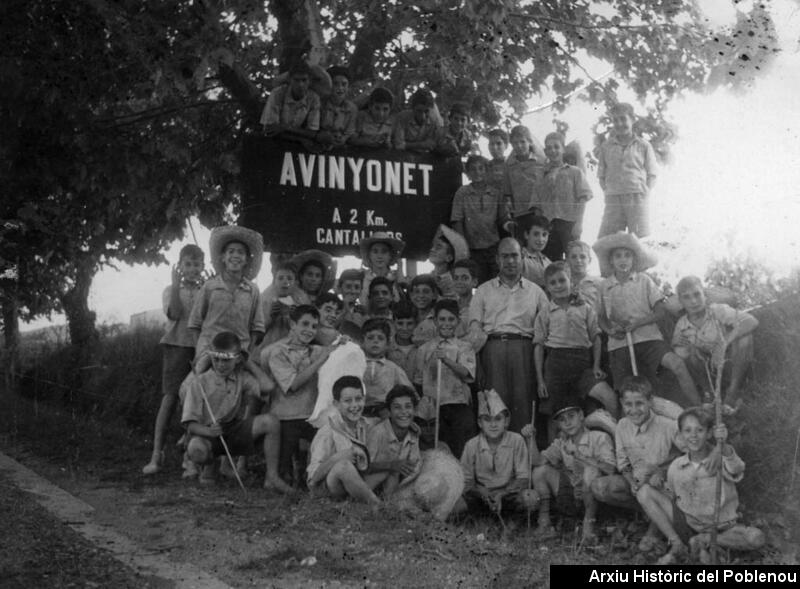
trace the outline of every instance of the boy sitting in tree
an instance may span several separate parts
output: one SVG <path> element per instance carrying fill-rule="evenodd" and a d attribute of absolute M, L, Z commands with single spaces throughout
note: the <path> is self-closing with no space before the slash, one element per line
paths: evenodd
<path fill-rule="evenodd" d="M 688 276 L 681 279 L 676 286 L 677 294 L 686 314 L 678 320 L 673 333 L 672 345 L 676 354 L 684 360 L 695 382 L 707 391 L 711 384 L 708 380 L 707 365 L 711 370 L 712 378 L 720 367 L 719 363 L 725 360 L 726 367 L 730 367 L 728 381 L 724 396 L 725 403 L 733 410 L 738 409 L 742 401 L 738 396 L 741 383 L 753 359 L 753 332 L 758 326 L 758 320 L 748 313 L 736 310 L 725 304 L 707 304 L 703 285 L 697 276 Z M 724 346 L 725 352 L 724 359 L 721 355 Z"/>
<path fill-rule="evenodd" d="M 221 332 L 214 337 L 209 352 L 213 369 L 196 375 L 189 385 L 183 407 L 182 422 L 186 427 L 189 437 L 187 451 L 189 459 L 202 468 L 200 483 L 212 483 L 216 477 L 216 458 L 224 453 L 223 436 L 232 456 L 252 454 L 255 450 L 255 444 L 261 441 L 266 467 L 264 487 L 285 493 L 291 492 L 291 488 L 278 477 L 278 464 L 280 437 L 280 422 L 272 415 L 254 415 L 254 407 L 260 398 L 259 384 L 253 376 L 242 369 L 243 354 L 239 338 L 231 332 Z"/>

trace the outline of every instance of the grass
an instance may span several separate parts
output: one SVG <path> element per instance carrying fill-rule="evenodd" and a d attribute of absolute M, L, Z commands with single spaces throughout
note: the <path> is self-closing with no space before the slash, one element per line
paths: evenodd
<path fill-rule="evenodd" d="M 383 511 L 377 518 L 358 505 L 315 500 L 305 495 L 289 499 L 258 492 L 259 476 L 250 476 L 247 500 L 233 482 L 208 490 L 180 481 L 177 453 L 170 447 L 170 470 L 149 479 L 139 473 L 150 452 L 152 422 L 159 402 L 160 356 L 157 330 L 141 330 L 105 338 L 79 390 L 62 386 L 75 367 L 69 366 L 63 349 L 55 346 L 39 350 L 35 357 L 27 357 L 20 395 L 0 396 L 0 448 L 13 455 L 35 457 L 83 489 L 106 488 L 118 496 L 119 508 L 109 515 L 136 540 L 146 543 L 156 528 L 162 534 L 176 559 L 194 561 L 204 569 L 215 564 L 214 572 L 233 585 L 250 585 L 266 578 L 295 580 L 298 587 L 336 578 L 347 586 L 388 585 L 415 587 L 542 586 L 547 583 L 547 564 L 601 563 L 642 564 L 650 560 L 635 553 L 635 544 L 644 529 L 643 519 L 633 523 L 629 515 L 608 510 L 599 522 L 602 543 L 595 548 L 579 546 L 575 520 L 561 519 L 558 540 L 540 545 L 526 529 L 524 519 L 510 524 L 513 529 L 506 533 L 495 518 L 469 517 L 455 526 Z M 792 358 L 800 343 L 800 299 L 792 299 L 759 318 L 762 325 L 757 333 L 754 372 L 744 391 L 746 403 L 739 419 L 729 425 L 733 443 L 749 467 L 739 489 L 747 521 L 763 527 L 770 537 L 771 548 L 751 557 L 757 562 L 792 563 L 800 533 L 799 481 L 789 490 L 800 416 L 795 383 L 800 382 L 800 367 Z M 191 548 L 184 548 L 183 534 L 192 538 Z"/>

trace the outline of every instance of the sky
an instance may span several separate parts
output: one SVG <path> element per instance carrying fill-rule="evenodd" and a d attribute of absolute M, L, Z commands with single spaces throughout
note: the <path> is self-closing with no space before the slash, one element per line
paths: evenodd
<path fill-rule="evenodd" d="M 771 68 L 750 87 L 740 91 L 719 90 L 704 95 L 688 95 L 671 103 L 668 118 L 678 126 L 678 139 L 672 147 L 673 161 L 661 170 L 652 197 L 651 221 L 654 241 L 679 241 L 678 249 L 663 256 L 659 269 L 668 276 L 702 273 L 710 260 L 745 252 L 765 262 L 781 276 L 790 273 L 800 258 L 800 242 L 797 225 L 800 220 L 800 11 L 800 4 L 789 0 L 773 0 L 773 14 L 782 49 Z M 161 293 L 170 280 L 170 266 L 122 265 L 119 270 L 105 268 L 95 278 L 88 302 L 96 312 L 100 323 L 128 323 L 131 314 L 161 307 Z M 601 112 L 578 100 L 566 112 L 557 116 L 570 124 L 569 140 L 578 139 L 585 150 L 592 145 L 591 127 Z M 594 242 L 602 214 L 602 194 L 593 171 L 588 173 L 596 197 L 587 206 L 584 224 L 584 240 Z M 522 119 L 540 139 L 553 129 L 554 112 L 546 108 Z M 729 2 L 712 0 L 702 3 L 712 23 L 731 23 L 736 16 Z M 174 264 L 181 246 L 194 242 L 188 223 L 185 240 L 175 242 L 165 255 Z M 195 220 L 190 221 L 200 246 L 207 250 L 209 232 Z M 23 331 L 65 322 L 62 316 L 54 316 L 51 321 L 44 319 L 21 325 Z M 269 264 L 267 255 L 257 281 L 262 290 L 269 284 Z M 338 269 L 359 267 L 356 257 L 342 258 Z M 596 77 L 608 70 L 601 64 L 585 64 Z M 550 97 L 536 97 L 529 102 L 531 109 L 550 101 Z M 644 108 L 634 102 L 637 112 Z"/>

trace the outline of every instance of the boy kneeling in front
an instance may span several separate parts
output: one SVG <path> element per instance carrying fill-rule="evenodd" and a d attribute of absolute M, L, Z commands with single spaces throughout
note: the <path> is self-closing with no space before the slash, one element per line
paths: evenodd
<path fill-rule="evenodd" d="M 280 422 L 271 415 L 254 415 L 255 404 L 260 398 L 259 384 L 253 376 L 242 369 L 244 354 L 238 337 L 231 332 L 221 332 L 213 338 L 210 351 L 212 369 L 196 375 L 189 385 L 183 407 L 182 424 L 186 427 L 189 437 L 187 452 L 189 459 L 202 468 L 200 483 L 211 484 L 216 480 L 217 457 L 225 453 L 223 437 L 231 456 L 240 456 L 255 453 L 258 441 L 262 444 L 266 467 L 264 488 L 288 494 L 293 490 L 278 477 L 278 461 L 280 437 Z"/>

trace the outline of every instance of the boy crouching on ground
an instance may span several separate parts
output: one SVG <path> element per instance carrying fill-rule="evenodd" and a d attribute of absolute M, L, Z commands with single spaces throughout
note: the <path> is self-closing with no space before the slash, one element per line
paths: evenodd
<path fill-rule="evenodd" d="M 553 537 L 555 532 L 550 519 L 551 498 L 555 499 L 557 509 L 569 515 L 578 515 L 581 503 L 584 508 L 582 542 L 594 544 L 597 540 L 595 529 L 597 502 L 591 491 L 591 483 L 601 475 L 613 474 L 615 467 L 614 443 L 608 433 L 586 429 L 582 407 L 572 399 L 564 399 L 556 406 L 553 417 L 559 428 L 560 434 L 549 447 L 540 453 L 534 443 L 531 464 L 536 465 L 532 473 L 533 486 L 540 499 L 537 535 L 541 538 Z M 529 425 L 523 428 L 523 436 L 534 434 Z"/>
<path fill-rule="evenodd" d="M 212 483 L 216 477 L 216 458 L 224 453 L 223 436 L 231 456 L 252 454 L 256 444 L 261 438 L 266 466 L 265 488 L 287 493 L 292 489 L 278 477 L 278 464 L 280 433 L 280 422 L 271 415 L 253 415 L 253 404 L 259 400 L 259 385 L 255 378 L 241 368 L 243 358 L 240 340 L 231 332 L 221 332 L 213 338 L 210 351 L 212 370 L 196 375 L 188 389 L 183 407 L 182 422 L 186 427 L 189 435 L 187 453 L 190 460 L 203 467 L 200 483 Z"/>
<path fill-rule="evenodd" d="M 648 487 L 659 490 L 664 487 L 667 469 L 673 458 L 679 455 L 685 445 L 678 435 L 678 427 L 676 421 L 654 413 L 652 407 L 652 387 L 645 377 L 633 376 L 625 379 L 621 386 L 621 403 L 624 417 L 618 421 L 615 433 L 616 467 L 621 474 L 612 474 L 595 479 L 591 486 L 592 492 L 598 501 L 622 507 L 636 509 L 643 501 Z M 650 552 L 657 548 L 659 542 L 657 526 L 652 521 L 647 532 L 641 540 L 638 547 L 641 552 Z"/>
<path fill-rule="evenodd" d="M 466 443 L 461 459 L 461 463 L 465 482 L 463 495 L 454 508 L 454 513 L 488 508 L 493 512 L 499 513 L 503 508 L 524 513 L 536 508 L 537 504 L 527 505 L 526 497 L 533 496 L 520 493 L 528 487 L 529 474 L 528 451 L 524 438 L 519 433 L 507 431 L 511 413 L 495 390 L 478 392 L 478 422 L 481 432 Z"/>
<path fill-rule="evenodd" d="M 319 429 L 313 439 L 309 453 L 309 463 L 307 468 L 308 486 L 314 496 L 322 496 L 328 494 L 337 499 L 350 497 L 369 504 L 378 505 L 380 501 L 367 484 L 362 476 L 369 466 L 369 458 L 366 448 L 366 435 L 368 424 L 362 414 L 365 402 L 365 396 L 361 380 L 355 376 L 342 376 L 333 384 L 332 391 L 336 411 L 332 412 L 327 423 Z"/>
<path fill-rule="evenodd" d="M 711 540 L 711 533 L 716 524 L 718 546 L 738 550 L 755 550 L 761 548 L 765 541 L 763 532 L 757 528 L 737 524 L 739 502 L 735 484 L 743 479 L 745 465 L 732 446 L 726 443 L 727 429 L 722 423 L 715 427 L 713 416 L 701 408 L 688 408 L 678 418 L 678 426 L 687 446 L 687 453 L 672 462 L 666 474 L 670 495 L 646 486 L 641 506 L 669 540 L 670 550 L 658 560 L 656 564 L 677 564 L 687 556 L 687 544 L 693 556 L 705 564 L 711 564 L 711 559 L 708 550 Z M 719 511 L 715 516 L 715 489 L 719 502 Z M 718 470 L 721 469 L 721 486 L 717 487 Z M 721 443 L 721 450 L 715 445 L 715 439 Z"/>
<path fill-rule="evenodd" d="M 367 477 L 368 483 L 382 484 L 383 495 L 388 498 L 398 487 L 401 482 L 416 473 L 420 465 L 419 428 L 414 421 L 415 410 L 418 404 L 418 397 L 415 391 L 410 387 L 399 384 L 393 387 L 386 396 L 385 403 L 389 413 L 389 417 L 370 428 L 367 434 L 367 446 L 371 461 Z"/>

